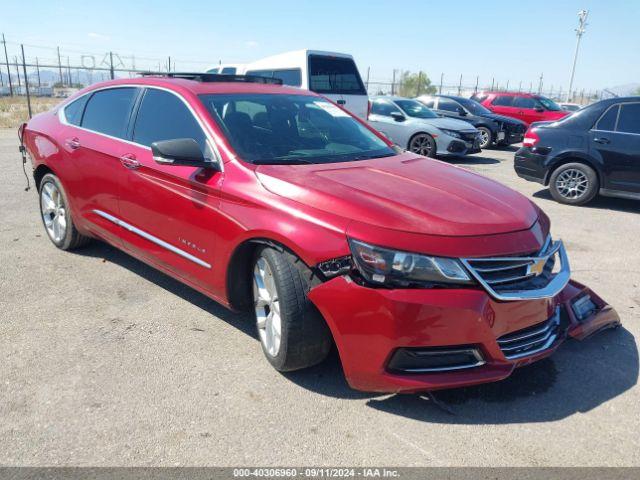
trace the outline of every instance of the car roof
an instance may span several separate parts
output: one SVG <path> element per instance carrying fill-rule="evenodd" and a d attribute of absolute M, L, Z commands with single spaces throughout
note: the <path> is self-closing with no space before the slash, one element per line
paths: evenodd
<path fill-rule="evenodd" d="M 482 91 L 475 94 L 478 95 L 497 95 L 512 96 L 531 97 L 535 97 L 540 96 L 542 95 L 531 93 L 526 92 L 494 91 Z"/>
<path fill-rule="evenodd" d="M 115 87 L 120 86 L 151 86 L 160 87 L 176 91 L 187 91 L 195 95 L 208 94 L 258 93 L 271 94 L 291 94 L 319 96 L 312 92 L 296 88 L 279 85 L 248 82 L 204 82 L 195 80 L 180 78 L 174 78 L 158 76 L 145 76 L 128 79 L 118 79 L 94 84 L 82 91 L 84 93 L 92 90 L 106 88 L 111 86 Z"/>

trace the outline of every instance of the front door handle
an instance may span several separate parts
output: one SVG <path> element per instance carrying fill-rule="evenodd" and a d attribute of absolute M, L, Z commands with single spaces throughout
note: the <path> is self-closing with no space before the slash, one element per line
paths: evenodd
<path fill-rule="evenodd" d="M 140 163 L 139 162 L 133 154 L 126 154 L 120 157 L 120 161 L 122 165 L 129 169 L 136 169 L 140 167 Z"/>
<path fill-rule="evenodd" d="M 73 150 L 74 150 L 80 147 L 81 145 L 79 140 L 77 137 L 73 137 L 73 138 L 68 139 L 67 138 L 65 142 L 67 146 Z"/>
<path fill-rule="evenodd" d="M 610 142 L 611 141 L 607 138 L 603 137 L 596 137 L 598 138 L 594 138 L 594 140 L 596 143 L 603 144 L 609 144 Z"/>
<path fill-rule="evenodd" d="M 337 99 L 337 104 L 340 105 L 345 105 L 346 103 L 347 102 L 343 99 L 339 99 L 338 101 Z"/>

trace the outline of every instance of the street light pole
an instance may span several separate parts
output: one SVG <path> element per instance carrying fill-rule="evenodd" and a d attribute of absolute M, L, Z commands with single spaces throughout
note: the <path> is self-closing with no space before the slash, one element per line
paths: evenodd
<path fill-rule="evenodd" d="M 588 10 L 582 10 L 578 11 L 579 25 L 577 29 L 575 29 L 576 33 L 577 39 L 573 62 L 571 73 L 567 99 L 569 102 L 573 86 L 575 71 L 579 49 L 581 38 L 585 31 L 587 23 L 586 22 L 588 15 Z"/>

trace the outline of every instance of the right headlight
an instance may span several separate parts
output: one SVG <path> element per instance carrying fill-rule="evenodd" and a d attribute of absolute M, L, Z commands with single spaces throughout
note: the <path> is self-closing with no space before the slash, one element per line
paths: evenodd
<path fill-rule="evenodd" d="M 451 136 L 455 138 L 461 138 L 461 134 L 456 131 L 447 129 L 443 129 L 441 128 L 440 130 L 447 135 Z"/>
<path fill-rule="evenodd" d="M 384 248 L 353 239 L 349 239 L 350 248 L 352 252 L 355 266 L 365 279 L 372 283 L 395 286 L 408 286 L 414 284 L 424 285 L 435 284 L 469 284 L 474 283 L 458 259 L 429 256 Z"/>

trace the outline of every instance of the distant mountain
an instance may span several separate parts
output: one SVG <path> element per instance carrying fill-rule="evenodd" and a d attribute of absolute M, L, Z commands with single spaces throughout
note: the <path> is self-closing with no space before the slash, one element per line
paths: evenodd
<path fill-rule="evenodd" d="M 640 83 L 631 83 L 629 84 L 616 86 L 604 89 L 603 90 L 603 98 L 609 98 L 615 95 L 620 97 L 636 95 L 640 87 Z"/>
<path fill-rule="evenodd" d="M 88 85 L 98 81 L 107 80 L 109 77 L 109 72 L 105 71 L 97 71 L 92 72 L 87 70 L 79 70 L 71 69 L 70 73 L 72 83 L 77 84 Z M 51 86 L 60 81 L 60 70 L 40 69 L 40 82 L 42 86 Z M 29 85 L 37 86 L 38 82 L 38 76 L 37 72 L 28 70 Z M 8 87 L 8 77 L 6 71 L 6 67 L 2 66 L 0 73 L 1 83 Z M 11 70 L 12 82 L 17 86 L 17 74 L 14 66 Z M 63 67 L 62 74 L 64 79 L 64 83 L 68 83 L 69 71 Z M 20 81 L 24 82 L 22 71 L 20 68 Z"/>

